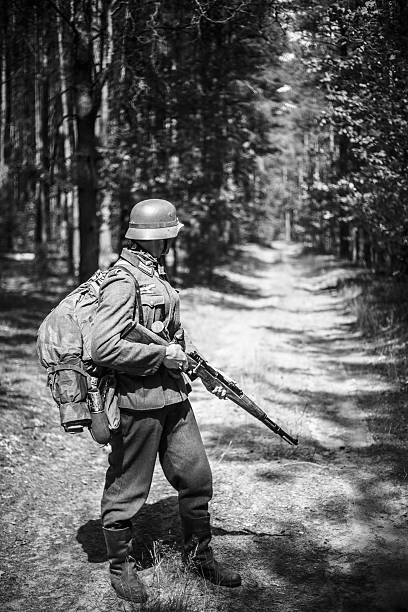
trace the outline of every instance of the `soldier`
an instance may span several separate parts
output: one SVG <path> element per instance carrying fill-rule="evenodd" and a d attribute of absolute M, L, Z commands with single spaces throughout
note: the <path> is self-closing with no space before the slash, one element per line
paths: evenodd
<path fill-rule="evenodd" d="M 165 347 L 152 344 L 147 345 L 127 340 L 124 330 L 131 319 L 141 320 L 149 330 L 155 322 L 161 321 L 169 340 L 181 328 L 178 293 L 167 281 L 161 262 L 182 226 L 177 219 L 175 207 L 169 202 L 161 199 L 148 199 L 140 202 L 133 207 L 127 232 L 128 248 L 123 249 L 119 262 L 121 268 L 112 268 L 101 287 L 100 300 L 93 327 L 92 358 L 95 363 L 116 370 L 118 385 L 118 402 L 121 414 L 121 426 L 112 436 L 108 470 L 102 500 L 102 521 L 110 565 L 111 582 L 119 597 L 139 603 L 147 599 L 146 589 L 138 576 L 132 555 L 131 520 L 142 507 L 148 496 L 157 453 L 166 478 L 177 491 L 184 542 L 183 559 L 189 561 L 188 567 L 212 582 L 223 586 L 236 587 L 242 583 L 239 574 L 216 561 L 210 546 L 211 534 L 208 504 L 212 496 L 212 475 L 199 431 L 188 399 L 185 378 L 182 372 L 187 370 L 187 357 L 181 346 L 175 343 Z M 225 397 L 224 389 L 210 389 L 219 397 Z"/>

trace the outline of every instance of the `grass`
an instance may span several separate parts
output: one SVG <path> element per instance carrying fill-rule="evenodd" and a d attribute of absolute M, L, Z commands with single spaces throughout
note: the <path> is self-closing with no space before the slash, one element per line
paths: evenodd
<path fill-rule="evenodd" d="M 128 612 L 207 612 L 220 609 L 216 601 L 214 607 L 214 592 L 205 581 L 193 575 L 188 566 L 182 563 L 178 551 L 173 547 L 156 540 L 151 548 L 152 565 L 151 572 L 144 580 L 147 585 L 149 596 L 148 601 L 140 606 L 129 602 L 123 602 L 124 610 Z"/>
<path fill-rule="evenodd" d="M 374 344 L 376 353 L 380 355 L 388 378 L 399 385 L 403 389 L 408 388 L 408 279 L 375 278 L 356 290 L 355 286 L 344 287 L 343 293 L 347 300 L 349 308 L 355 318 L 357 328 L 365 338 Z"/>

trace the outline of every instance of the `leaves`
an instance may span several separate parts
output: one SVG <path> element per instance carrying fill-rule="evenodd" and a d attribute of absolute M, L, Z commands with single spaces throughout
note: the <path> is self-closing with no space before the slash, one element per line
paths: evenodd
<path fill-rule="evenodd" d="M 339 247 L 341 242 L 340 232 L 345 231 L 351 246 L 354 228 L 365 232 L 366 247 L 364 256 L 361 251 L 356 257 L 366 257 L 368 250 L 387 252 L 387 266 L 402 266 L 407 254 L 405 237 L 408 229 L 408 180 L 406 169 L 408 154 L 408 113 L 407 108 L 408 58 L 408 7 L 395 0 L 385 3 L 380 0 L 347 4 L 340 2 L 319 2 L 311 13 L 303 17 L 300 10 L 295 17 L 296 28 L 306 28 L 306 36 L 313 35 L 315 46 L 312 52 L 303 50 L 302 55 L 316 86 L 326 93 L 321 113 L 316 112 L 312 131 L 301 117 L 299 124 L 308 141 L 303 151 L 304 179 L 299 187 L 303 190 L 297 214 L 312 242 L 319 244 L 325 242 L 328 235 L 337 237 L 334 246 Z M 378 265 L 385 265 L 382 255 L 378 260 Z"/>

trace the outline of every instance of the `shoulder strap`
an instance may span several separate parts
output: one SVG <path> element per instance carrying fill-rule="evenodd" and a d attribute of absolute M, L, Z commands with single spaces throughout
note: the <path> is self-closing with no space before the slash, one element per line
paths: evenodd
<path fill-rule="evenodd" d="M 143 320 L 143 310 L 141 300 L 140 286 L 136 278 L 132 273 L 127 267 L 120 264 L 115 264 L 114 267 L 125 271 L 128 275 L 132 277 L 135 285 L 136 295 L 136 299 L 134 307 L 133 316 L 134 321 L 136 314 L 136 306 L 138 311 L 138 316 L 140 325 L 143 325 L 144 321 Z"/>

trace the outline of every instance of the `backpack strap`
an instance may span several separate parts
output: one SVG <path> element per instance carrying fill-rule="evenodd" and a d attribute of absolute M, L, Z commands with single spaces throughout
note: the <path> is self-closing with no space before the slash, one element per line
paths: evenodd
<path fill-rule="evenodd" d="M 50 374 L 63 370 L 73 370 L 85 376 L 87 376 L 87 374 L 84 369 L 79 366 L 78 366 L 66 363 L 68 364 L 61 364 L 53 366 L 51 366 L 47 368 L 47 373 Z"/>
<path fill-rule="evenodd" d="M 128 275 L 132 277 L 135 285 L 136 295 L 136 300 L 134 305 L 133 318 L 134 321 L 136 314 L 136 306 L 138 310 L 139 325 L 144 325 L 143 316 L 143 311 L 141 299 L 140 287 L 138 282 L 136 278 L 132 273 L 127 267 L 120 264 L 115 264 L 114 267 L 125 271 Z"/>

